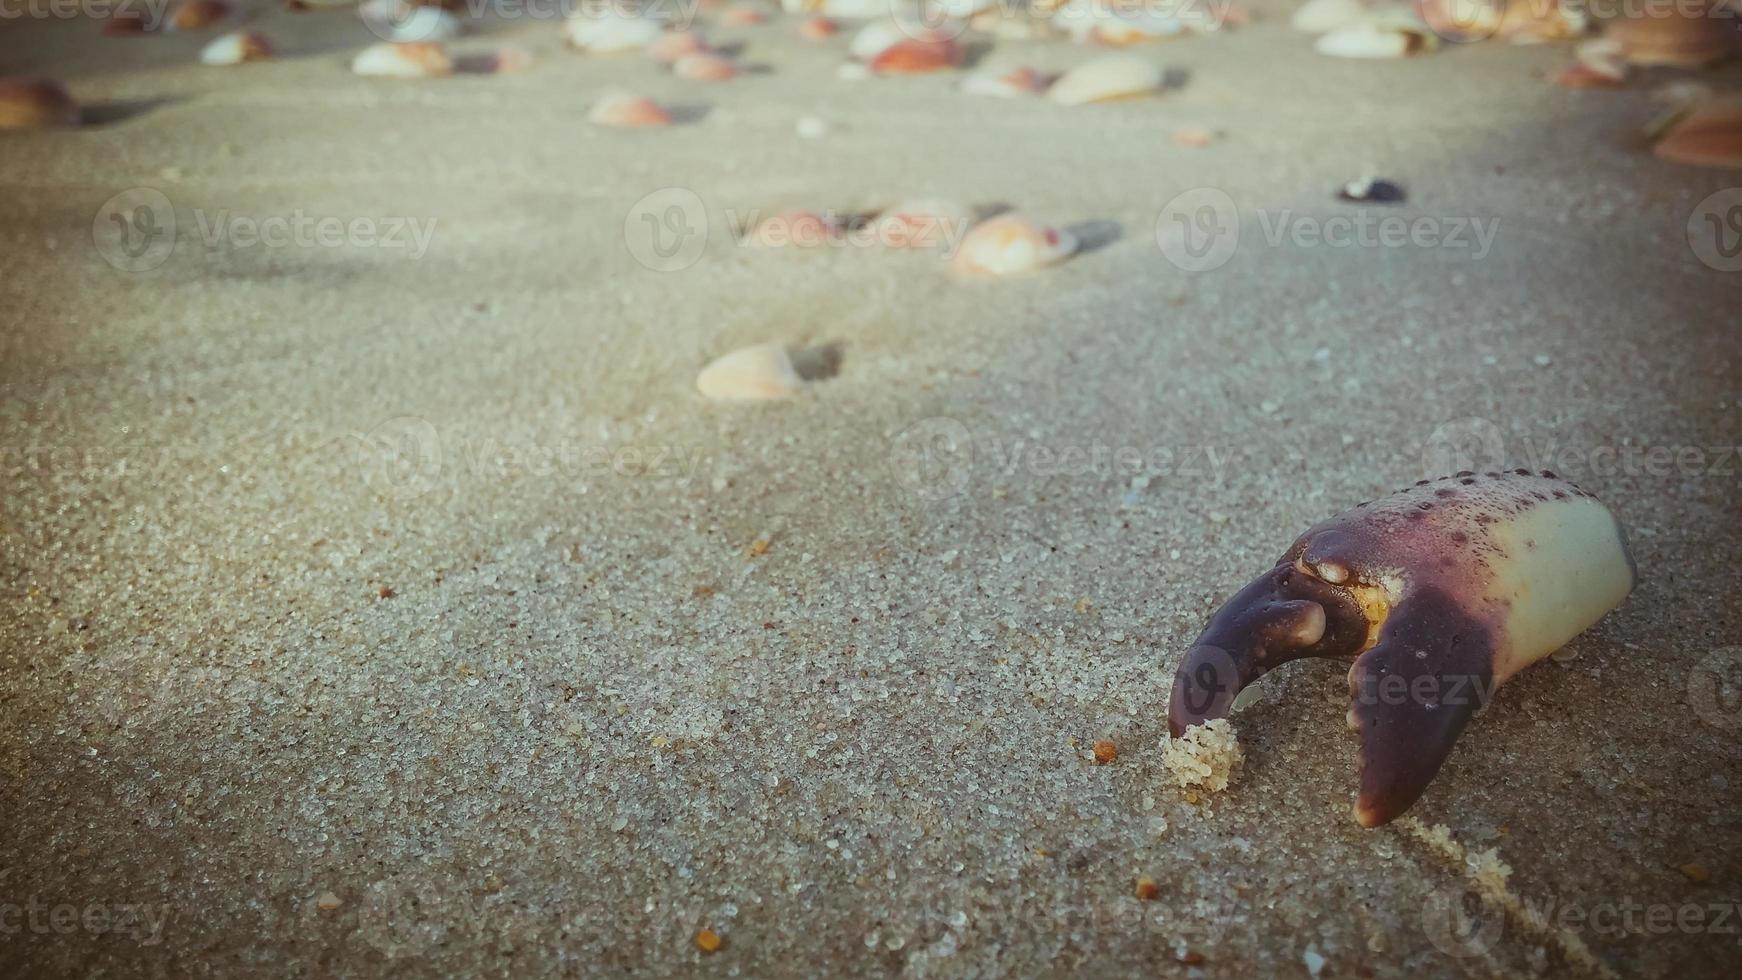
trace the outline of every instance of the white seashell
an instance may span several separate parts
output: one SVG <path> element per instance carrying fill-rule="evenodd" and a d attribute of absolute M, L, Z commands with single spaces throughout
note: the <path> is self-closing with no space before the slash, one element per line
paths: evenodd
<path fill-rule="evenodd" d="M 1006 214 L 988 220 L 973 228 L 963 239 L 952 260 L 952 269 L 959 274 L 978 276 L 1007 276 L 1036 270 L 1063 260 L 1076 251 L 1079 243 L 1068 232 L 1036 225 L 1020 215 Z"/>
<path fill-rule="evenodd" d="M 593 54 L 618 53 L 639 50 L 653 42 L 664 31 L 661 22 L 636 14 L 614 13 L 607 16 L 592 15 L 584 9 L 572 15 L 564 24 L 564 33 L 570 44 L 583 51 Z"/>
<path fill-rule="evenodd" d="M 272 50 L 264 38 L 258 34 L 247 32 L 235 32 L 216 39 L 203 48 L 199 57 L 202 64 L 213 66 L 229 66 L 251 61 L 265 60 L 272 58 Z"/>
<path fill-rule="evenodd" d="M 352 63 L 352 71 L 358 75 L 399 78 L 413 78 L 436 77 L 450 74 L 453 69 L 452 59 L 441 45 L 435 42 L 391 43 L 374 44 L 358 54 Z"/>
<path fill-rule="evenodd" d="M 431 41 L 451 39 L 461 34 L 461 23 L 453 14 L 438 6 L 420 5 L 411 9 L 401 18 L 394 21 L 390 39 L 396 41 Z"/>
<path fill-rule="evenodd" d="M 779 344 L 768 343 L 738 349 L 722 356 L 703 368 L 696 380 L 697 390 L 707 399 L 726 402 L 770 400 L 791 397 L 803 387 L 804 382 L 797 372 L 787 350 Z"/>
<path fill-rule="evenodd" d="M 1291 26 L 1298 31 L 1315 34 L 1323 34 L 1364 18 L 1371 7 L 1362 0 L 1310 0 L 1296 10 L 1290 19 Z"/>
<path fill-rule="evenodd" d="M 892 21 L 874 21 L 867 24 L 857 32 L 850 42 L 848 48 L 850 55 L 862 61 L 870 61 L 883 51 L 897 43 L 911 39 L 911 35 Z"/>
<path fill-rule="evenodd" d="M 1402 58 L 1434 50 L 1438 44 L 1438 37 L 1412 12 L 1400 10 L 1389 10 L 1370 14 L 1360 20 L 1323 34 L 1315 44 L 1315 50 L 1329 56 L 1358 59 L 1381 59 Z"/>
<path fill-rule="evenodd" d="M 1118 54 L 1100 57 L 1079 65 L 1067 71 L 1047 89 L 1047 99 L 1059 105 L 1078 105 L 1144 96 L 1158 93 L 1163 82 L 1163 69 L 1153 62 L 1133 55 Z"/>

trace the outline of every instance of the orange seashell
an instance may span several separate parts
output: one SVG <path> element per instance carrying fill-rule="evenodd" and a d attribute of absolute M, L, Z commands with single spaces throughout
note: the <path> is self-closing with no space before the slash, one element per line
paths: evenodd
<path fill-rule="evenodd" d="M 840 26 L 834 21 L 826 17 L 814 16 L 802 21 L 799 27 L 800 36 L 809 40 L 825 40 L 837 34 Z"/>
<path fill-rule="evenodd" d="M 588 120 L 598 125 L 623 128 L 645 128 L 668 126 L 673 120 L 668 110 L 649 99 L 624 93 L 612 93 L 601 98 L 588 112 Z"/>
<path fill-rule="evenodd" d="M 725 25 L 734 26 L 751 26 L 760 24 L 766 21 L 767 15 L 765 11 L 758 7 L 744 4 L 737 4 L 723 11 L 720 17 L 720 22 Z"/>
<path fill-rule="evenodd" d="M 895 43 L 883 49 L 868 64 L 873 74 L 892 75 L 922 74 L 953 69 L 961 63 L 962 55 L 961 47 L 952 40 L 919 40 L 910 38 Z"/>
<path fill-rule="evenodd" d="M 963 240 L 952 260 L 952 269 L 958 274 L 974 276 L 1008 276 L 1036 270 L 1063 260 L 1076 250 L 1078 242 L 1066 231 L 1039 226 L 1018 214 L 1006 214 L 986 221 L 972 229 Z"/>
<path fill-rule="evenodd" d="M 1720 61 L 1736 53 L 1739 37 L 1734 16 L 1722 16 L 1714 4 L 1703 11 L 1678 7 L 1669 17 L 1656 10 L 1645 15 L 1619 17 L 1605 23 L 1604 37 L 1620 43 L 1623 58 L 1632 65 L 1700 68 Z"/>
<path fill-rule="evenodd" d="M 1671 126 L 1667 134 L 1655 145 L 1654 152 L 1659 159 L 1700 166 L 1742 169 L 1742 98 L 1730 97 L 1697 105 Z"/>
<path fill-rule="evenodd" d="M 171 20 L 172 29 L 179 31 L 197 31 L 217 25 L 230 18 L 234 10 L 225 0 L 187 0 L 177 8 Z"/>
<path fill-rule="evenodd" d="M 0 79 L 0 129 L 40 128 L 78 125 L 81 117 L 79 106 L 58 82 L 45 79 Z"/>
<path fill-rule="evenodd" d="M 708 51 L 708 47 L 704 38 L 699 33 L 692 31 L 675 31 L 661 35 L 647 46 L 646 51 L 655 61 L 668 64 L 676 62 L 683 57 Z"/>
<path fill-rule="evenodd" d="M 673 74 L 679 78 L 696 81 L 724 81 L 733 78 L 737 73 L 737 67 L 730 59 L 710 52 L 686 55 L 673 65 Z"/>
<path fill-rule="evenodd" d="M 743 235 L 742 243 L 750 246 L 771 248 L 786 247 L 818 247 L 830 244 L 837 240 L 840 232 L 838 225 L 827 217 L 815 212 L 798 210 L 782 212 L 759 221 Z"/>

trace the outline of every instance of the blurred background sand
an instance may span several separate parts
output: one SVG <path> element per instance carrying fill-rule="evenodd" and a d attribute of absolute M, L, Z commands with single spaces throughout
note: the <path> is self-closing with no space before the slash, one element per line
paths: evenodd
<path fill-rule="evenodd" d="M 0 903 L 162 909 L 155 936 L 79 927 L 0 935 L 0 970 L 16 976 L 247 976 L 716 974 L 969 975 L 1304 975 L 1498 975 L 1569 970 L 1559 950 L 1512 922 L 1448 941 L 1432 896 L 1458 894 L 1463 876 L 1402 828 L 1362 831 L 1347 815 L 1357 776 L 1341 666 L 1293 664 L 1237 720 L 1249 761 L 1232 791 L 1191 804 L 1159 763 L 1169 670 L 1211 610 L 1317 518 L 1413 481 L 1472 443 L 1476 461 L 1558 469 L 1601 495 L 1630 527 L 1642 581 L 1627 605 L 1501 692 L 1413 813 L 1511 864 L 1513 892 L 1540 905 L 1710 907 L 1742 900 L 1739 716 L 1699 700 L 1700 685 L 1741 662 L 1738 343 L 1740 279 L 1699 262 L 1684 231 L 1697 204 L 1738 177 L 1653 161 L 1640 139 L 1663 71 L 1608 93 L 1550 87 L 1567 48 L 1483 45 L 1397 63 L 1328 60 L 1286 26 L 1289 4 L 1262 3 L 1249 28 L 1142 49 L 1183 81 L 1160 99 L 1086 108 L 968 98 L 946 78 L 835 80 L 847 41 L 799 42 L 789 21 L 709 31 L 770 70 L 711 87 L 676 81 L 642 57 L 589 58 L 564 50 L 553 22 L 490 23 L 457 51 L 511 40 L 537 59 L 526 73 L 401 82 L 353 77 L 345 62 L 371 38 L 350 14 L 260 14 L 282 60 L 224 70 L 194 63 L 208 35 L 105 39 L 85 20 L 0 25 L 0 73 L 58 76 L 102 124 L 0 138 L 0 444 L 6 451 L 0 513 Z M 731 215 L 789 207 L 868 210 L 917 195 L 1015 205 L 1042 222 L 1118 230 L 1101 248 L 1021 280 L 961 282 L 935 256 L 849 248 L 764 253 L 733 246 Z M 1492 250 L 1269 246 L 1259 216 L 1353 214 L 1332 192 L 1365 171 L 1406 184 L 1402 215 L 1499 221 Z M 703 403 L 690 384 L 710 357 L 760 341 L 840 345 L 840 373 L 788 403 L 734 409 Z M 428 250 L 206 245 L 195 214 L 433 220 Z M 1623 976 L 1734 976 L 1737 933 L 1607 934 L 1585 925 L 1578 936 Z M 1189 274 L 1156 247 L 1156 218 L 1177 194 L 1208 185 L 1239 202 L 1241 246 L 1224 267 Z M 118 272 L 92 244 L 103 203 L 129 188 L 157 188 L 175 205 L 180 241 L 158 269 Z M 652 271 L 625 244 L 637 200 L 667 186 L 693 190 L 708 210 L 709 245 L 684 271 Z M 670 130 L 628 133 L 586 125 L 586 105 L 617 85 L 706 111 Z M 999 42 L 986 63 L 1065 67 L 1089 55 L 1067 44 Z M 1603 448 L 1704 452 L 1694 464 L 1591 462 Z M 1186 124 L 1226 134 L 1207 149 L 1172 145 Z M 1120 746 L 1115 764 L 1092 762 L 1096 739 Z M 1133 897 L 1139 874 L 1161 885 L 1154 903 Z M 710 956 L 691 941 L 705 927 L 725 940 Z M 805 115 L 829 126 L 818 140 L 794 132 Z M 1736 86 L 1735 66 L 1700 79 Z"/>

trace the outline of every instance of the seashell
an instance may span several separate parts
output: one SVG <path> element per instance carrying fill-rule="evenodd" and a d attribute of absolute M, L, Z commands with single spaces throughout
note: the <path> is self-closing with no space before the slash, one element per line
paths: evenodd
<path fill-rule="evenodd" d="M 1323 34 L 1359 20 L 1371 10 L 1370 5 L 1362 0 L 1310 0 L 1298 8 L 1291 17 L 1290 23 L 1295 30 L 1313 34 Z"/>
<path fill-rule="evenodd" d="M 1160 66 L 1151 61 L 1137 56 L 1120 54 L 1100 57 L 1079 65 L 1067 71 L 1047 89 L 1047 99 L 1059 105 L 1078 105 L 1134 98 L 1157 94 L 1163 82 L 1163 72 Z"/>
<path fill-rule="evenodd" d="M 82 119 L 79 106 L 59 83 L 48 79 L 13 79 L 0 79 L 0 129 L 42 128 L 78 125 Z"/>
<path fill-rule="evenodd" d="M 1439 39 L 1417 16 L 1406 11 L 1393 10 L 1374 14 L 1323 34 L 1315 44 L 1315 50 L 1329 56 L 1357 59 L 1387 59 L 1408 57 L 1436 49 Z"/>
<path fill-rule="evenodd" d="M 902 41 L 910 39 L 910 35 L 892 21 L 873 21 L 860 29 L 849 42 L 849 54 L 862 61 L 869 61 L 889 47 Z"/>
<path fill-rule="evenodd" d="M 655 61 L 666 64 L 671 64 L 686 56 L 703 53 L 709 50 L 706 42 L 702 35 L 697 32 L 689 30 L 681 30 L 661 34 L 646 46 L 646 52 Z"/>
<path fill-rule="evenodd" d="M 1664 16 L 1659 12 L 1650 12 L 1646 15 L 1615 18 L 1605 24 L 1604 37 L 1618 42 L 1628 63 L 1639 66 L 1666 66 L 1686 68 L 1701 68 L 1724 59 L 1736 52 L 1737 40 L 1733 17 L 1724 16 L 1714 7 L 1703 12 L 1687 10 L 1680 16 Z"/>
<path fill-rule="evenodd" d="M 780 344 L 766 343 L 737 349 L 718 358 L 704 367 L 696 378 L 696 388 L 706 399 L 725 402 L 760 401 L 788 398 L 798 393 L 804 384 L 787 350 Z"/>
<path fill-rule="evenodd" d="M 730 26 L 752 26 L 764 23 L 767 18 L 766 12 L 759 7 L 747 4 L 736 4 L 723 11 L 720 17 L 720 23 Z"/>
<path fill-rule="evenodd" d="M 269 43 L 260 34 L 251 32 L 235 32 L 218 38 L 208 44 L 201 52 L 199 57 L 202 64 L 213 66 L 226 66 L 271 59 L 274 53 Z"/>
<path fill-rule="evenodd" d="M 234 12 L 230 4 L 221 0 L 187 0 L 177 8 L 170 21 L 171 29 L 177 31 L 196 31 L 214 26 L 230 18 Z"/>
<path fill-rule="evenodd" d="M 867 63 L 872 74 L 885 75 L 904 75 L 923 74 L 952 69 L 960 65 L 963 55 L 961 48 L 952 39 L 936 40 L 920 40 L 908 38 L 885 48 Z"/>
<path fill-rule="evenodd" d="M 1150 11 L 1115 14 L 1104 18 L 1092 26 L 1085 36 L 1086 41 L 1105 46 L 1119 47 L 1145 43 L 1181 35 L 1186 29 L 1184 23 L 1176 18 L 1160 12 Z"/>
<path fill-rule="evenodd" d="M 781 212 L 760 220 L 743 234 L 741 245 L 766 248 L 791 247 L 809 248 L 827 245 L 839 240 L 840 226 L 829 217 L 813 211 L 796 210 Z"/>
<path fill-rule="evenodd" d="M 1390 180 L 1369 175 L 1365 175 L 1344 185 L 1337 194 L 1339 200 L 1351 202 L 1374 203 L 1402 203 L 1406 198 L 1406 193 L 1401 186 Z"/>
<path fill-rule="evenodd" d="M 597 125 L 624 128 L 643 128 L 668 126 L 673 120 L 668 110 L 652 100 L 626 93 L 607 93 L 593 105 L 588 114 L 588 120 Z"/>
<path fill-rule="evenodd" d="M 1217 134 L 1212 130 L 1199 126 L 1186 126 L 1174 130 L 1171 135 L 1171 141 L 1176 145 L 1184 147 L 1200 148 L 1209 146 L 1217 140 Z"/>
<path fill-rule="evenodd" d="M 1039 94 L 1045 90 L 1051 81 L 1051 77 L 1028 67 L 1020 67 L 999 73 L 977 72 L 963 80 L 962 89 L 964 93 L 1003 98 L 1012 98 Z"/>
<path fill-rule="evenodd" d="M 695 81 L 724 81 L 735 77 L 738 71 L 734 62 L 727 58 L 711 52 L 704 52 L 685 56 L 673 64 L 673 74 L 679 78 Z"/>
<path fill-rule="evenodd" d="M 1627 70 L 1620 44 L 1612 39 L 1602 38 L 1581 43 L 1575 50 L 1575 60 L 1556 75 L 1554 83 L 1562 87 L 1575 88 L 1617 87 L 1624 81 Z"/>
<path fill-rule="evenodd" d="M 1018 214 L 1005 214 L 988 220 L 976 226 L 964 237 L 952 259 L 952 270 L 959 274 L 973 276 L 1008 276 L 1032 271 L 1061 261 L 1074 253 L 1079 243 L 1066 231 L 1038 226 Z"/>
<path fill-rule="evenodd" d="M 1670 126 L 1668 133 L 1654 146 L 1654 153 L 1660 159 L 1699 166 L 1727 168 L 1742 168 L 1742 98 L 1732 96 L 1704 102 L 1695 106 Z"/>
<path fill-rule="evenodd" d="M 951 246 L 973 222 L 974 214 L 967 208 L 949 201 L 937 200 L 919 200 L 903 203 L 880 213 L 871 223 L 871 232 L 878 243 L 889 248 L 934 248 Z"/>
<path fill-rule="evenodd" d="M 383 42 L 371 46 L 358 54 L 351 64 L 352 71 L 357 75 L 406 79 L 444 76 L 452 73 L 454 67 L 453 60 L 439 42 Z"/>
<path fill-rule="evenodd" d="M 812 16 L 801 22 L 798 31 L 799 35 L 808 40 L 825 40 L 834 36 L 839 32 L 839 26 L 837 22 L 826 17 L 818 16 Z"/>
<path fill-rule="evenodd" d="M 132 12 L 121 11 L 105 19 L 101 33 L 105 36 L 116 37 L 139 36 L 153 32 L 151 22 L 143 15 Z"/>
<path fill-rule="evenodd" d="M 652 43 L 663 31 L 663 25 L 656 20 L 636 14 L 612 13 L 607 16 L 594 16 L 584 6 L 565 22 L 564 33 L 571 46 L 590 54 L 604 54 L 619 53 L 642 49 Z"/>

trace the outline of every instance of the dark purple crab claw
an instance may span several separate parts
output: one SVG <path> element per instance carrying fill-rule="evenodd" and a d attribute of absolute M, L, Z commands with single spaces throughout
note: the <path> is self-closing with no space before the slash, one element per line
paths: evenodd
<path fill-rule="evenodd" d="M 1413 806 L 1439 771 L 1467 724 L 1506 680 L 1596 622 L 1630 593 L 1636 573 L 1615 517 L 1590 494 L 1550 474 L 1518 471 L 1430 480 L 1326 520 L 1299 537 L 1274 567 L 1220 607 L 1177 669 L 1170 698 L 1169 723 L 1173 735 L 1229 713 L 1240 690 L 1279 664 L 1306 657 L 1351 658 L 1349 722 L 1362 738 L 1360 790 L 1353 810 L 1363 827 L 1383 825 Z"/>

